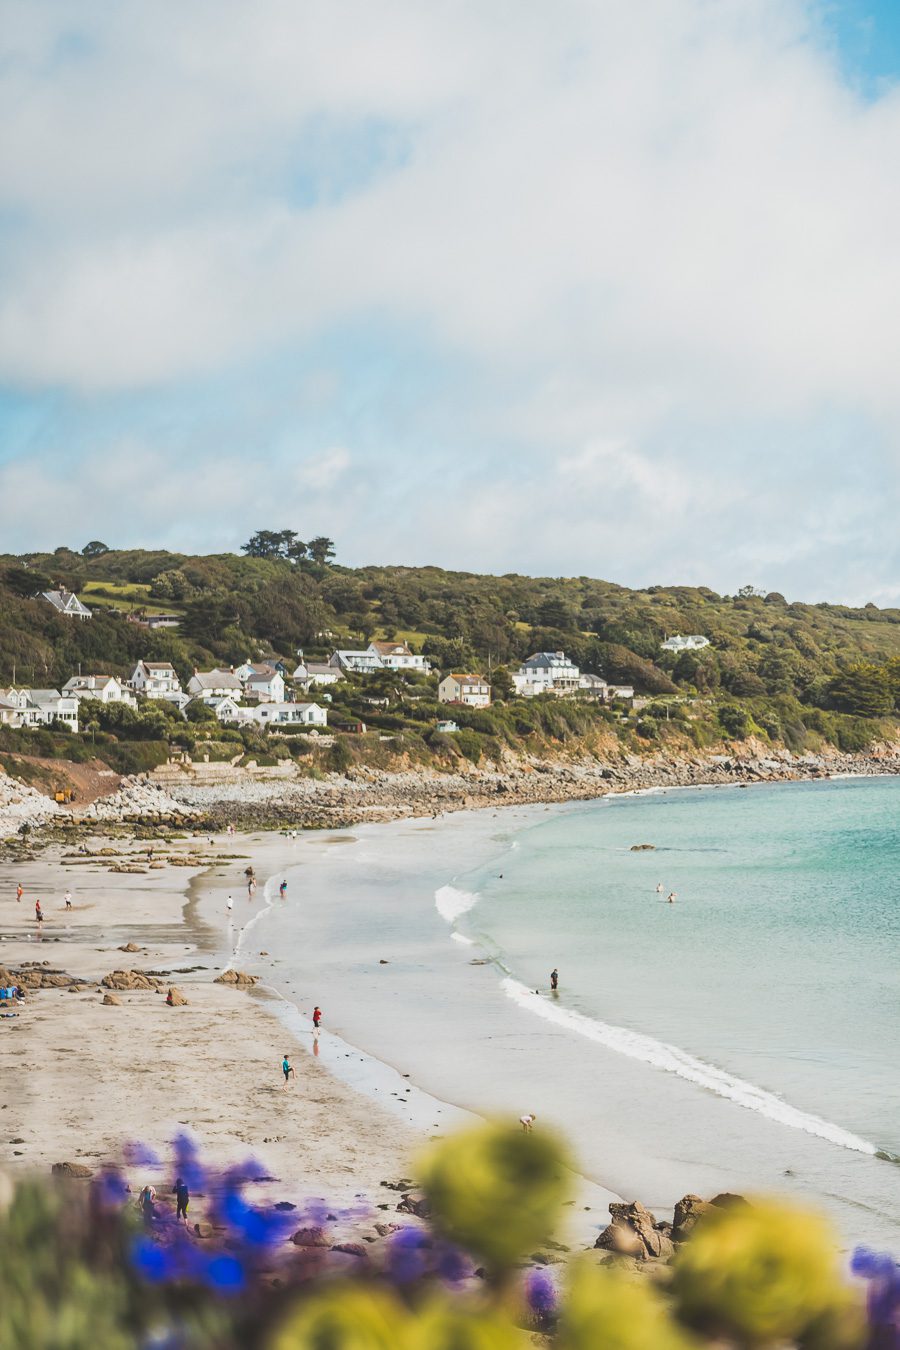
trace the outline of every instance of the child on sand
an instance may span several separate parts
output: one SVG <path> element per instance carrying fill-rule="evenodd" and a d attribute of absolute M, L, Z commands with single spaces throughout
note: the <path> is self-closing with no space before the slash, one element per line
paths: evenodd
<path fill-rule="evenodd" d="M 319 1031 L 322 1014 L 320 1008 L 316 1005 L 313 1012 L 313 1023 L 315 1031 Z"/>
<path fill-rule="evenodd" d="M 64 895 L 65 910 L 72 910 L 72 901 L 71 892 L 67 890 Z"/>
<path fill-rule="evenodd" d="M 286 1053 L 283 1058 L 282 1068 L 284 1076 L 283 1090 L 286 1090 L 290 1077 L 295 1076 L 293 1067 L 290 1064 L 288 1055 Z"/>
<path fill-rule="evenodd" d="M 536 1116 L 534 1112 L 529 1112 L 520 1117 L 520 1122 L 525 1133 L 531 1132 Z"/>
<path fill-rule="evenodd" d="M 20 902 L 24 892 L 21 883 L 18 883 L 16 891 L 16 896 L 17 902 Z"/>
<path fill-rule="evenodd" d="M 283 880 L 279 887 L 279 894 L 281 899 L 284 900 L 287 889 L 287 881 Z"/>
<path fill-rule="evenodd" d="M 190 1195 L 188 1187 L 181 1177 L 178 1177 L 173 1192 L 176 1197 L 176 1220 L 187 1223 L 187 1214 L 189 1203 Z"/>
<path fill-rule="evenodd" d="M 35 916 L 36 920 L 40 925 L 43 921 L 44 916 L 39 898 L 35 903 Z"/>

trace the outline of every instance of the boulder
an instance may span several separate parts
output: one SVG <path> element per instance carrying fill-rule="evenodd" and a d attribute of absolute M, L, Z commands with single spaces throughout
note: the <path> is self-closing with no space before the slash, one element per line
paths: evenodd
<path fill-rule="evenodd" d="M 599 1235 L 595 1243 L 595 1248 L 611 1252 L 618 1255 L 643 1258 L 644 1248 L 638 1236 L 630 1226 L 624 1223 L 612 1223 Z"/>
<path fill-rule="evenodd" d="M 130 941 L 126 944 L 118 947 L 118 950 L 127 953 L 138 953 L 141 949 L 138 945 Z"/>
<path fill-rule="evenodd" d="M 431 1206 L 426 1196 L 419 1196 L 407 1193 L 397 1206 L 397 1211 L 409 1213 L 417 1217 L 425 1219 L 429 1218 L 431 1214 Z"/>
<path fill-rule="evenodd" d="M 225 971 L 220 975 L 215 978 L 214 982 L 219 983 L 236 986 L 254 986 L 258 981 L 258 977 L 247 973 L 230 969 Z"/>
<path fill-rule="evenodd" d="M 102 986 L 109 989 L 130 991 L 137 990 L 154 990 L 159 988 L 161 982 L 157 979 L 147 975 L 143 972 L 134 970 L 116 970 L 103 977 L 101 981 Z"/>
<path fill-rule="evenodd" d="M 674 1248 L 665 1226 L 658 1224 L 653 1214 L 639 1202 L 626 1203 L 611 1203 L 609 1207 L 612 1222 L 597 1239 L 595 1247 L 630 1256 L 637 1256 L 643 1259 L 666 1259 L 673 1254 Z"/>
<path fill-rule="evenodd" d="M 86 1179 L 91 1178 L 94 1174 L 92 1169 L 83 1164 L 67 1162 L 55 1163 L 51 1166 L 52 1175 L 81 1179 Z"/>
<path fill-rule="evenodd" d="M 324 1248 L 332 1246 L 330 1239 L 321 1227 L 306 1227 L 298 1230 L 292 1235 L 291 1242 L 295 1245 L 301 1247 L 315 1247 Z"/>
<path fill-rule="evenodd" d="M 173 986 L 169 988 L 166 999 L 167 1006 L 188 1006 L 188 1001 L 178 988 Z"/>
<path fill-rule="evenodd" d="M 672 1237 L 675 1242 L 682 1241 L 688 1236 L 704 1213 L 710 1209 L 710 1204 L 694 1194 L 687 1194 L 675 1204 L 673 1218 Z"/>
<path fill-rule="evenodd" d="M 332 1251 L 363 1258 L 366 1256 L 366 1251 L 361 1243 L 351 1242 L 345 1242 L 336 1244 L 331 1247 Z"/>
<path fill-rule="evenodd" d="M 121 999 L 114 994 L 106 993 L 102 1000 L 102 1005 L 111 1006 L 122 1006 Z"/>

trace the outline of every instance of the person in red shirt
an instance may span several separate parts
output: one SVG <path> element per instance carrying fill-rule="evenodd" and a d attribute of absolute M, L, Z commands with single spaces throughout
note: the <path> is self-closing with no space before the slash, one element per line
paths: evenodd
<path fill-rule="evenodd" d="M 317 1004 L 313 1013 L 313 1019 L 314 1029 L 318 1032 L 320 1025 L 322 1014 L 320 1009 Z"/>
<path fill-rule="evenodd" d="M 44 917 L 39 898 L 35 903 L 35 915 L 37 923 L 42 923 Z"/>

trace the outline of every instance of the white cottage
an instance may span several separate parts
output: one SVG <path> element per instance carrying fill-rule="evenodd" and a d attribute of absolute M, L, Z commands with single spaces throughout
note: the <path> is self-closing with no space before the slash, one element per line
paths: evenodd
<path fill-rule="evenodd" d="M 50 603 L 59 614 L 83 620 L 92 618 L 92 611 L 81 602 L 78 597 L 64 588 L 41 593 L 43 598 Z"/>
<path fill-rule="evenodd" d="M 541 694 L 546 692 L 559 693 L 571 692 L 579 687 L 579 668 L 561 651 L 535 653 L 522 663 L 517 674 L 513 679 L 517 692 L 527 697 Z"/>
<path fill-rule="evenodd" d="M 136 706 L 135 695 L 126 687 L 125 682 L 113 676 L 100 674 L 98 675 L 77 675 L 70 678 L 63 687 L 62 693 L 82 700 L 89 699 L 104 703 L 124 703 L 130 706 Z"/>
<path fill-rule="evenodd" d="M 368 654 L 376 656 L 384 668 L 395 670 L 409 670 L 427 674 L 431 668 L 430 664 L 425 657 L 420 654 L 413 653 L 405 642 L 391 642 L 384 640 L 372 641 L 367 650 Z"/>

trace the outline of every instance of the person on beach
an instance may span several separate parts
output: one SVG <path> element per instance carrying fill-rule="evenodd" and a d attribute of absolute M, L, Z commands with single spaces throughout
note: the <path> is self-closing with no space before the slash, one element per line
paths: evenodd
<path fill-rule="evenodd" d="M 667 897 L 667 903 L 671 904 L 675 903 L 676 899 L 676 894 L 673 890 Z"/>
<path fill-rule="evenodd" d="M 284 900 L 286 894 L 287 888 L 287 881 L 283 880 L 279 887 L 279 894 L 281 899 Z"/>
<path fill-rule="evenodd" d="M 145 1226 L 149 1228 L 152 1224 L 155 1218 L 155 1212 L 154 1205 L 156 1197 L 155 1189 L 150 1185 L 145 1185 L 140 1191 L 138 1199 L 138 1204 Z"/>
<path fill-rule="evenodd" d="M 316 1005 L 313 1012 L 313 1019 L 314 1031 L 319 1032 L 322 1015 L 321 1009 Z"/>
<path fill-rule="evenodd" d="M 21 883 L 18 883 L 16 891 L 16 896 L 17 902 L 20 902 L 24 893 Z"/>
<path fill-rule="evenodd" d="M 226 906 L 227 912 L 230 920 L 232 915 L 233 907 L 233 898 L 230 894 L 227 899 Z"/>
<path fill-rule="evenodd" d="M 256 886 L 255 879 L 251 877 L 248 881 L 248 901 L 252 899 Z"/>
<path fill-rule="evenodd" d="M 43 921 L 44 916 L 39 898 L 35 903 L 35 916 L 36 920 L 40 925 Z"/>
<path fill-rule="evenodd" d="M 558 986 L 559 976 L 557 968 L 554 968 L 550 976 L 551 990 L 555 992 L 558 990 Z"/>
<path fill-rule="evenodd" d="M 64 894 L 64 901 L 66 910 L 72 910 L 72 900 L 71 893 L 68 889 Z"/>
<path fill-rule="evenodd" d="M 525 1133 L 531 1132 L 533 1124 L 536 1119 L 536 1114 L 532 1112 L 529 1112 L 520 1117 L 520 1122 Z"/>
<path fill-rule="evenodd" d="M 187 1215 L 190 1197 L 189 1188 L 181 1177 L 178 1177 L 173 1192 L 176 1197 L 176 1221 L 182 1221 L 187 1225 Z"/>
<path fill-rule="evenodd" d="M 294 1068 L 291 1066 L 288 1055 L 286 1053 L 283 1057 L 282 1069 L 284 1076 L 283 1090 L 286 1090 L 291 1077 L 295 1076 Z"/>

